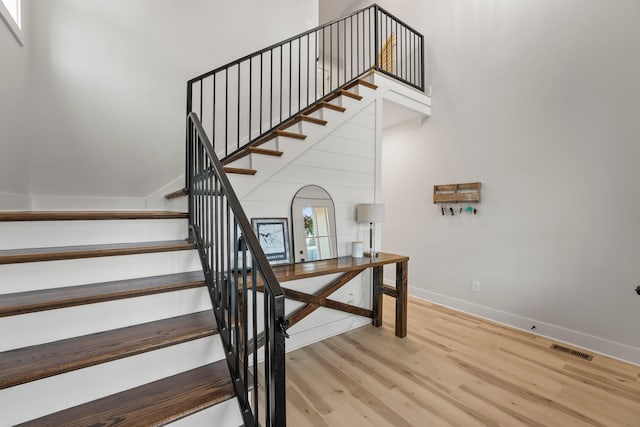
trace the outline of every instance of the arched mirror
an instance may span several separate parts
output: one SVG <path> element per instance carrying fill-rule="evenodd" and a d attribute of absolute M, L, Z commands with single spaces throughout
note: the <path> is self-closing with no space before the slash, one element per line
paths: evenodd
<path fill-rule="evenodd" d="M 333 201 L 328 192 L 321 187 L 314 185 L 308 185 L 300 189 L 295 195 L 292 202 L 292 220 L 294 255 L 294 262 L 314 261 L 333 258 L 337 258 L 337 244 L 335 218 L 335 209 Z"/>

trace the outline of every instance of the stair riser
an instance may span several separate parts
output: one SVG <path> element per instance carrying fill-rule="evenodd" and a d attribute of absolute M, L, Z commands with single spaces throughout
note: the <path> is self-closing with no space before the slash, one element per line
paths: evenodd
<path fill-rule="evenodd" d="M 278 151 L 279 150 L 278 145 L 278 138 L 274 138 L 270 140 L 259 146 L 261 148 L 267 149 L 270 150 L 274 150 Z"/>
<path fill-rule="evenodd" d="M 47 221 L 25 222 L 6 222 L 0 223 L 0 250 L 11 249 L 81 245 L 156 241 L 186 239 L 188 235 L 188 219 L 166 219 L 164 220 L 111 220 L 89 221 Z"/>
<path fill-rule="evenodd" d="M 108 330 L 115 329 L 205 310 L 211 310 L 211 305 L 207 290 L 205 287 L 185 290 L 72 307 L 0 318 L 0 351 L 4 351 Z"/>
<path fill-rule="evenodd" d="M 158 209 L 162 209 L 174 211 L 184 212 L 188 212 L 188 196 L 183 196 L 185 197 L 181 197 L 169 200 L 163 198 L 158 204 L 157 202 Z"/>
<path fill-rule="evenodd" d="M 196 250 L 183 251 L 80 259 L 0 265 L 0 294 L 30 291 L 34 290 L 103 282 L 199 270 L 201 266 Z"/>
<path fill-rule="evenodd" d="M 245 156 L 225 165 L 227 167 L 237 168 L 244 169 L 252 169 L 252 163 L 251 159 L 252 155 L 251 154 Z"/>
<path fill-rule="evenodd" d="M 362 102 L 362 100 L 358 100 L 350 97 L 341 95 L 330 101 L 331 104 L 339 105 L 346 108 L 347 110 L 351 108 L 357 108 L 358 104 Z"/>
<path fill-rule="evenodd" d="M 313 123 L 301 121 L 294 124 L 285 129 L 286 131 L 291 132 L 298 133 L 308 136 L 303 142 L 314 140 L 319 136 L 326 133 L 326 125 L 324 126 Z"/>
<path fill-rule="evenodd" d="M 340 121 L 341 124 L 344 120 L 343 116 L 347 112 L 341 112 L 326 108 L 321 108 L 313 114 L 314 116 L 327 121 L 328 125 L 337 122 L 335 121 Z"/>
<path fill-rule="evenodd" d="M 365 86 L 363 85 L 357 85 L 347 90 L 350 92 L 355 93 L 359 95 L 364 96 L 372 95 L 376 93 L 376 90 Z"/>
<path fill-rule="evenodd" d="M 2 425 L 12 425 L 112 394 L 188 370 L 224 358 L 224 353 L 219 335 L 209 337 L 98 365 L 24 384 L 0 391 L 0 399 L 2 410 Z"/>

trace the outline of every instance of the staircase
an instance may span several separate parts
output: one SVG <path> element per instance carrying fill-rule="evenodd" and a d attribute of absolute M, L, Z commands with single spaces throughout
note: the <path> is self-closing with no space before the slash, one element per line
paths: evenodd
<path fill-rule="evenodd" d="M 112 425 L 159 425 L 222 412 L 231 413 L 231 426 L 242 423 L 203 275 L 194 246 L 187 239 L 187 214 L 173 212 L 8 212 L 0 213 L 0 326 L 2 340 L 0 347 L 0 425 L 59 426 Z"/>
<path fill-rule="evenodd" d="M 158 211 L 70 212 L 0 212 L 0 425 L 65 426 L 108 425 L 211 425 L 286 426 L 285 340 L 287 336 L 283 293 L 239 200 L 365 109 L 384 97 L 428 116 L 430 105 L 424 98 L 424 37 L 375 4 L 197 77 L 187 82 L 186 186 L 165 196 L 174 207 L 188 196 L 189 213 Z M 247 282 L 262 283 L 260 297 L 255 287 L 247 289 Z M 393 89 L 385 82 L 393 79 Z"/>
<path fill-rule="evenodd" d="M 229 174 L 237 195 L 241 199 L 269 178 L 337 129 L 376 99 L 377 86 L 362 77 L 337 90 L 294 117 L 232 155 L 222 160 L 225 171 Z"/>

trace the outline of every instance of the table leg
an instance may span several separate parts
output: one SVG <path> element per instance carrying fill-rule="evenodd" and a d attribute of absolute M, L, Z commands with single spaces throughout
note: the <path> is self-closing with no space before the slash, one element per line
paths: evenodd
<path fill-rule="evenodd" d="M 407 279 L 408 261 L 396 263 L 396 289 L 397 293 L 396 302 L 396 308 L 395 333 L 397 337 L 404 338 L 407 334 L 407 300 L 408 298 Z"/>
<path fill-rule="evenodd" d="M 373 316 L 372 325 L 378 327 L 382 326 L 383 300 L 382 286 L 383 280 L 383 266 L 378 266 L 373 268 L 373 305 L 372 303 Z"/>

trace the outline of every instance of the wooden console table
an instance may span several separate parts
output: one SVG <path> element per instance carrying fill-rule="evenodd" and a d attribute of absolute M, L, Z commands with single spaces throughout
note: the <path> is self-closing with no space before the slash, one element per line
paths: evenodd
<path fill-rule="evenodd" d="M 392 296 L 396 301 L 395 335 L 402 338 L 407 335 L 407 273 L 409 257 L 385 253 L 380 253 L 378 257 L 372 259 L 368 257 L 354 258 L 350 256 L 333 259 L 272 267 L 280 283 L 296 280 L 338 273 L 344 273 L 312 295 L 283 287 L 285 297 L 307 304 L 287 316 L 290 327 L 302 320 L 320 307 L 324 307 L 372 318 L 372 324 L 377 327 L 382 326 L 382 307 L 384 294 Z M 371 310 L 329 299 L 330 295 L 368 268 L 373 268 L 373 305 Z M 395 288 L 383 284 L 383 266 L 388 264 L 396 264 L 396 279 Z"/>

